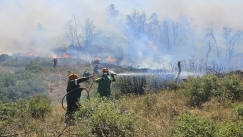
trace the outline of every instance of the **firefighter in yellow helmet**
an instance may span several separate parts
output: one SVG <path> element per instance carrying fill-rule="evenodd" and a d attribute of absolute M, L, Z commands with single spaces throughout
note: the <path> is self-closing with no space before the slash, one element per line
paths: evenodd
<path fill-rule="evenodd" d="M 111 95 L 111 89 L 110 87 L 112 82 L 115 82 L 116 80 L 114 76 L 114 74 L 109 74 L 109 72 L 108 68 L 103 68 L 102 71 L 103 75 L 102 73 L 102 76 L 96 79 L 95 80 L 97 84 L 98 82 L 98 86 L 97 91 L 99 93 L 100 97 L 110 97 Z"/>

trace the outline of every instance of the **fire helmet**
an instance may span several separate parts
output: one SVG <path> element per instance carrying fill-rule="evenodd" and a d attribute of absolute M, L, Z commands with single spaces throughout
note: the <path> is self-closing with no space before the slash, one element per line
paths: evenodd
<path fill-rule="evenodd" d="M 109 71 L 108 68 L 104 68 L 103 67 L 102 72 L 108 72 Z"/>
<path fill-rule="evenodd" d="M 69 80 L 71 80 L 78 79 L 78 78 L 77 74 L 74 74 L 72 73 L 68 75 Z"/>

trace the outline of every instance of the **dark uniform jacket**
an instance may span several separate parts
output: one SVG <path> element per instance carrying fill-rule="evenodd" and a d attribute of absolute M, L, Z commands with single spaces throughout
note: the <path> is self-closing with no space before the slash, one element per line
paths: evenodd
<path fill-rule="evenodd" d="M 72 80 L 69 81 L 67 87 L 67 94 L 68 92 L 66 99 L 67 103 L 67 107 L 68 111 L 72 111 L 71 112 L 78 108 L 77 103 L 78 103 L 81 96 L 81 93 L 82 89 L 81 89 L 79 84 L 84 81 L 88 80 L 90 78 L 88 77 L 83 77 L 85 78 L 80 78 Z"/>

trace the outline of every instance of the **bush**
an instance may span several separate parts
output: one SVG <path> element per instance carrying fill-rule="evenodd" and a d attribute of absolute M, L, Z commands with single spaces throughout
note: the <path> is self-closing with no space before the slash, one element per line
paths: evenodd
<path fill-rule="evenodd" d="M 121 93 L 122 94 L 135 94 L 140 95 L 144 94 L 145 90 L 145 87 L 147 83 L 147 81 L 145 77 L 146 76 L 126 76 L 122 77 L 119 77 L 116 82 L 117 87 L 118 86 Z"/>
<path fill-rule="evenodd" d="M 1 55 L 0 56 L 0 62 L 3 62 L 9 59 L 10 58 L 7 54 L 3 54 Z"/>
<path fill-rule="evenodd" d="M 167 90 L 177 91 L 180 87 L 180 85 L 178 83 L 169 81 L 166 81 L 164 84 L 164 88 L 165 86 Z"/>
<path fill-rule="evenodd" d="M 239 116 L 243 117 L 243 105 L 240 105 L 236 107 L 235 110 Z"/>
<path fill-rule="evenodd" d="M 216 126 L 217 132 L 215 132 L 215 137 L 242 137 L 243 135 L 243 124 L 242 122 L 236 123 L 238 122 L 229 121 L 226 121 L 222 122 L 216 125 L 218 126 Z"/>
<path fill-rule="evenodd" d="M 182 85 L 185 94 L 188 98 L 189 100 L 188 101 L 189 105 L 194 106 L 201 107 L 203 103 L 207 101 L 212 97 L 218 97 L 225 98 L 231 101 L 234 101 L 242 99 L 243 91 L 243 84 L 238 76 L 234 74 L 230 74 L 232 75 L 227 75 L 221 78 L 219 78 L 215 75 L 206 75 L 202 77 L 188 77 L 187 81 L 184 83 Z"/>
<path fill-rule="evenodd" d="M 13 103 L 8 102 L 6 103 L 0 104 L 0 121 L 7 121 L 9 122 L 13 120 L 12 118 L 16 115 L 16 108 L 13 104 Z"/>
<path fill-rule="evenodd" d="M 8 60 L 3 63 L 4 66 L 17 67 L 24 67 L 22 66 L 26 65 L 26 61 L 24 61 L 18 58 L 12 58 Z"/>
<path fill-rule="evenodd" d="M 5 134 L 9 134 L 9 133 L 14 130 L 9 130 L 9 126 L 11 128 L 14 128 L 10 126 L 15 125 L 21 123 L 24 121 L 26 122 L 26 120 L 22 120 L 26 117 L 25 101 L 23 100 L 17 100 L 17 102 L 12 102 L 6 101 L 0 104 L 0 136 L 5 136 Z M 17 125 L 20 127 L 23 125 Z"/>
<path fill-rule="evenodd" d="M 170 132 L 171 136 L 179 137 L 212 137 L 215 131 L 213 121 L 210 119 L 195 116 L 189 113 L 185 113 L 175 118 L 175 125 L 171 127 Z"/>
<path fill-rule="evenodd" d="M 5 133 L 6 129 L 7 124 L 8 125 L 7 121 L 4 121 L 0 120 L 0 136 L 1 136 Z"/>
<path fill-rule="evenodd" d="M 79 135 L 84 136 L 132 136 L 135 132 L 136 119 L 135 118 L 132 112 L 125 112 L 123 107 L 122 104 L 115 103 L 104 98 L 103 99 L 99 98 L 95 98 L 97 99 L 92 99 L 89 103 L 85 103 L 85 102 L 81 103 L 80 109 L 76 114 L 76 119 L 84 125 L 80 127 L 79 131 Z"/>
<path fill-rule="evenodd" d="M 47 86 L 46 85 L 44 82 L 44 78 L 38 74 L 31 73 L 26 71 L 22 71 L 24 72 L 19 72 L 15 74 L 10 73 L 6 73 L 0 72 L 0 87 L 1 85 L 0 92 L 0 100 L 2 100 L 6 98 L 14 101 L 15 100 L 18 98 L 26 98 L 31 95 L 38 94 L 42 94 L 46 93 Z"/>
<path fill-rule="evenodd" d="M 183 88 L 186 96 L 189 98 L 188 102 L 190 106 L 194 106 L 201 107 L 204 102 L 208 101 L 213 94 L 213 92 L 217 92 L 219 86 L 217 81 L 217 77 L 213 75 L 206 75 L 201 78 L 199 77 L 188 77 L 187 81 L 184 83 L 182 85 Z"/>
<path fill-rule="evenodd" d="M 51 113 L 53 108 L 51 104 L 51 100 L 49 98 L 38 95 L 37 96 L 33 96 L 27 103 L 27 110 L 31 113 L 32 117 L 37 118 L 43 118 L 43 120 L 46 115 Z"/>
<path fill-rule="evenodd" d="M 38 73 L 42 71 L 42 70 L 41 66 L 36 63 L 37 62 L 30 61 L 26 66 L 25 64 L 25 69 L 30 72 L 34 73 Z"/>
<path fill-rule="evenodd" d="M 222 86 L 224 87 L 224 90 L 222 94 L 224 93 L 229 100 L 234 101 L 240 100 L 242 99 L 243 91 L 243 84 L 239 76 L 235 74 L 230 74 L 232 75 L 227 75 L 223 78 L 221 82 L 222 82 Z"/>

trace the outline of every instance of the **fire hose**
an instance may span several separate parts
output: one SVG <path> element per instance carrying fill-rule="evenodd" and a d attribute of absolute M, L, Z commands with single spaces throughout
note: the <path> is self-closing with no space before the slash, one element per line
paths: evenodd
<path fill-rule="evenodd" d="M 86 89 L 88 88 L 79 88 L 81 87 L 73 89 L 64 95 L 62 99 L 62 103 L 61 101 L 63 109 L 66 111 L 66 110 L 63 104 L 64 98 L 70 93 L 76 90 L 77 89 L 83 89 L 81 90 L 85 89 L 87 92 L 87 99 L 90 100 L 90 98 L 89 93 L 92 86 L 94 82 L 92 82 L 88 90 Z"/>

